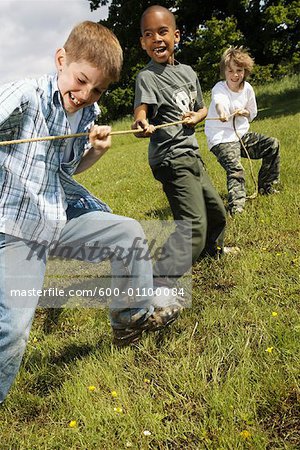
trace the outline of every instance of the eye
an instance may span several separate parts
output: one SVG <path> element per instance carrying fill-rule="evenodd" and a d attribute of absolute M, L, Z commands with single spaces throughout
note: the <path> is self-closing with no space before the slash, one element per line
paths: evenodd
<path fill-rule="evenodd" d="M 77 78 L 78 83 L 80 84 L 84 84 L 85 82 L 85 81 L 79 78 Z"/>

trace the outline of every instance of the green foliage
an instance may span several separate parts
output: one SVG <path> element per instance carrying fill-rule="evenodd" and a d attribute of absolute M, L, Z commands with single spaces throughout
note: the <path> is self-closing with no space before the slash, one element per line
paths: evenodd
<path fill-rule="evenodd" d="M 104 106 L 104 110 L 101 116 L 101 121 L 105 121 L 109 122 L 125 115 L 134 113 L 133 112 L 134 90 L 129 87 L 126 88 L 118 87 L 109 93 L 108 93 L 101 102 Z"/>
<path fill-rule="evenodd" d="M 178 55 L 178 59 L 191 65 L 198 72 L 203 88 L 210 88 L 218 78 L 218 59 L 225 47 L 231 44 L 238 44 L 242 43 L 247 47 L 259 66 L 255 71 L 255 79 L 263 82 L 263 74 L 266 73 L 266 79 L 279 77 L 297 72 L 300 66 L 299 39 L 299 28 L 300 8 L 298 0 L 230 0 L 225 2 L 220 0 L 212 0 L 208 2 L 201 0 L 161 0 L 159 4 L 168 8 L 172 8 L 176 17 L 178 27 L 181 31 L 181 46 Z M 109 120 L 118 118 L 130 113 L 133 106 L 129 106 L 129 99 L 133 99 L 132 68 L 144 65 L 147 61 L 147 57 L 140 47 L 139 39 L 140 35 L 139 23 L 142 12 L 150 5 L 157 4 L 157 0 L 111 0 L 109 8 L 109 18 L 101 22 L 112 29 L 119 39 L 124 51 L 124 69 L 120 82 L 110 90 L 109 96 L 104 98 L 105 118 Z M 96 9 L 109 3 L 107 0 L 88 0 L 92 9 Z"/>
<path fill-rule="evenodd" d="M 254 83 L 259 84 L 267 83 L 271 81 L 272 79 L 272 75 L 274 66 L 271 64 L 263 66 L 257 65 L 257 63 L 254 67 L 251 77 L 251 79 Z"/>
<path fill-rule="evenodd" d="M 119 83 L 116 87 L 111 89 L 100 99 L 102 115 L 101 113 L 101 122 L 109 122 L 125 116 L 133 114 L 134 94 L 135 84 L 135 79 L 138 72 L 143 66 L 142 64 L 138 64 L 130 69 L 127 75 L 127 82 Z"/>
<path fill-rule="evenodd" d="M 210 89 L 219 79 L 219 63 L 223 51 L 231 45 L 242 45 L 244 41 L 242 33 L 237 28 L 237 20 L 233 17 L 228 17 L 223 20 L 218 20 L 215 16 L 210 20 L 206 21 L 204 25 L 196 32 L 195 38 L 191 41 L 186 43 L 187 50 L 187 56 L 191 62 L 194 61 L 194 68 L 197 72 L 203 89 Z"/>
<path fill-rule="evenodd" d="M 293 59 L 295 53 L 297 54 L 299 59 L 299 34 L 300 12 L 300 5 L 298 1 L 286 1 L 282 0 L 266 6 L 264 13 L 264 28 L 262 36 L 265 41 L 265 54 L 268 59 L 278 64 Z"/>
<path fill-rule="evenodd" d="M 37 312 L 19 375 L 0 413 L 0 450 L 120 450 L 130 448 L 137 450 L 298 450 L 300 446 L 300 354 L 299 350 L 300 328 L 299 300 L 300 286 L 299 200 L 300 194 L 299 175 L 295 165 L 299 159 L 299 111 L 296 99 L 299 79 L 293 77 L 255 87 L 260 112 L 258 118 L 251 125 L 252 130 L 277 137 L 281 144 L 281 193 L 273 196 L 262 196 L 247 202 L 244 215 L 228 220 L 225 244 L 241 246 L 241 254 L 216 260 L 204 260 L 194 265 L 193 273 L 193 303 L 166 332 L 146 335 L 136 347 L 119 350 L 112 347 L 107 311 L 100 308 L 71 308 L 69 303 L 60 309 L 41 309 Z M 113 146 L 100 161 L 77 178 L 95 195 L 108 202 L 116 213 L 144 220 L 155 217 L 171 218 L 171 213 L 159 183 L 154 180 L 147 162 L 147 139 L 138 139 L 131 135 L 113 136 Z M 86 270 L 86 277 L 103 283 L 104 264 L 88 264 L 85 270 L 81 261 L 66 262 L 52 260 L 48 266 L 46 280 L 53 284 L 54 262 L 58 280 L 66 284 Z M 203 128 L 199 126 L 197 133 L 201 154 L 211 178 L 221 195 L 225 198 L 226 186 L 224 172 L 206 146 Z M 244 160 L 248 193 L 253 190 L 248 162 Z M 113 124 L 114 129 L 129 129 L 130 119 Z M 256 176 L 261 162 L 253 161 Z M 83 299 L 73 298 L 78 304 Z"/>

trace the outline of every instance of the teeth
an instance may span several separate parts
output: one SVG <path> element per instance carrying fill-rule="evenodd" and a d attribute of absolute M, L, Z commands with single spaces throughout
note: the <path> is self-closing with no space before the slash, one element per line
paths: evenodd
<path fill-rule="evenodd" d="M 156 54 L 164 52 L 166 48 L 164 47 L 158 47 L 160 48 L 155 48 L 154 51 Z"/>
<path fill-rule="evenodd" d="M 70 93 L 70 96 L 72 100 L 75 104 L 76 105 L 78 106 L 82 103 L 74 97 L 72 93 Z"/>

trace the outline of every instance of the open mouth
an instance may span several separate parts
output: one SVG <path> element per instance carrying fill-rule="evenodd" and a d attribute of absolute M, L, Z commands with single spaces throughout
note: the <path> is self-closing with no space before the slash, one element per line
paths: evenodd
<path fill-rule="evenodd" d="M 69 96 L 74 104 L 76 105 L 74 106 L 80 106 L 81 104 L 81 102 L 75 97 L 74 96 L 70 91 Z"/>
<path fill-rule="evenodd" d="M 166 51 L 166 47 L 158 47 L 153 50 L 156 55 L 160 55 L 164 53 Z"/>

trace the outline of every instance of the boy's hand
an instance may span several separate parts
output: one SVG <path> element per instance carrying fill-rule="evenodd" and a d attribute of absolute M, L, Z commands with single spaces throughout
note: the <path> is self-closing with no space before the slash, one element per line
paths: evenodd
<path fill-rule="evenodd" d="M 109 126 L 102 126 L 94 125 L 91 129 L 89 133 L 89 141 L 94 151 L 96 151 L 99 156 L 101 156 L 110 148 L 111 144 L 111 137 L 110 135 L 111 131 L 111 127 Z"/>
<path fill-rule="evenodd" d="M 191 111 L 187 111 L 189 112 L 185 112 L 182 116 L 182 119 L 185 121 L 184 124 L 185 125 L 192 128 L 193 127 L 195 127 L 199 121 L 199 115 L 197 112 Z"/>
<path fill-rule="evenodd" d="M 222 122 L 228 122 L 229 119 L 227 115 L 223 112 L 220 116 L 219 114 L 219 120 Z"/>
<path fill-rule="evenodd" d="M 143 131 L 136 133 L 135 134 L 136 137 L 148 137 L 155 132 L 155 128 L 152 124 L 151 126 L 146 119 L 141 119 L 143 120 L 137 120 L 132 124 L 131 129 L 142 129 Z"/>
<path fill-rule="evenodd" d="M 249 117 L 250 115 L 249 111 L 246 109 L 240 109 L 235 111 L 235 115 L 241 115 L 239 116 Z"/>
<path fill-rule="evenodd" d="M 182 115 L 182 119 L 185 121 L 184 124 L 185 125 L 192 128 L 194 127 L 200 122 L 205 119 L 205 118 L 207 114 L 207 109 L 208 108 L 205 107 L 201 108 L 197 111 L 190 111 L 186 112 Z"/>

